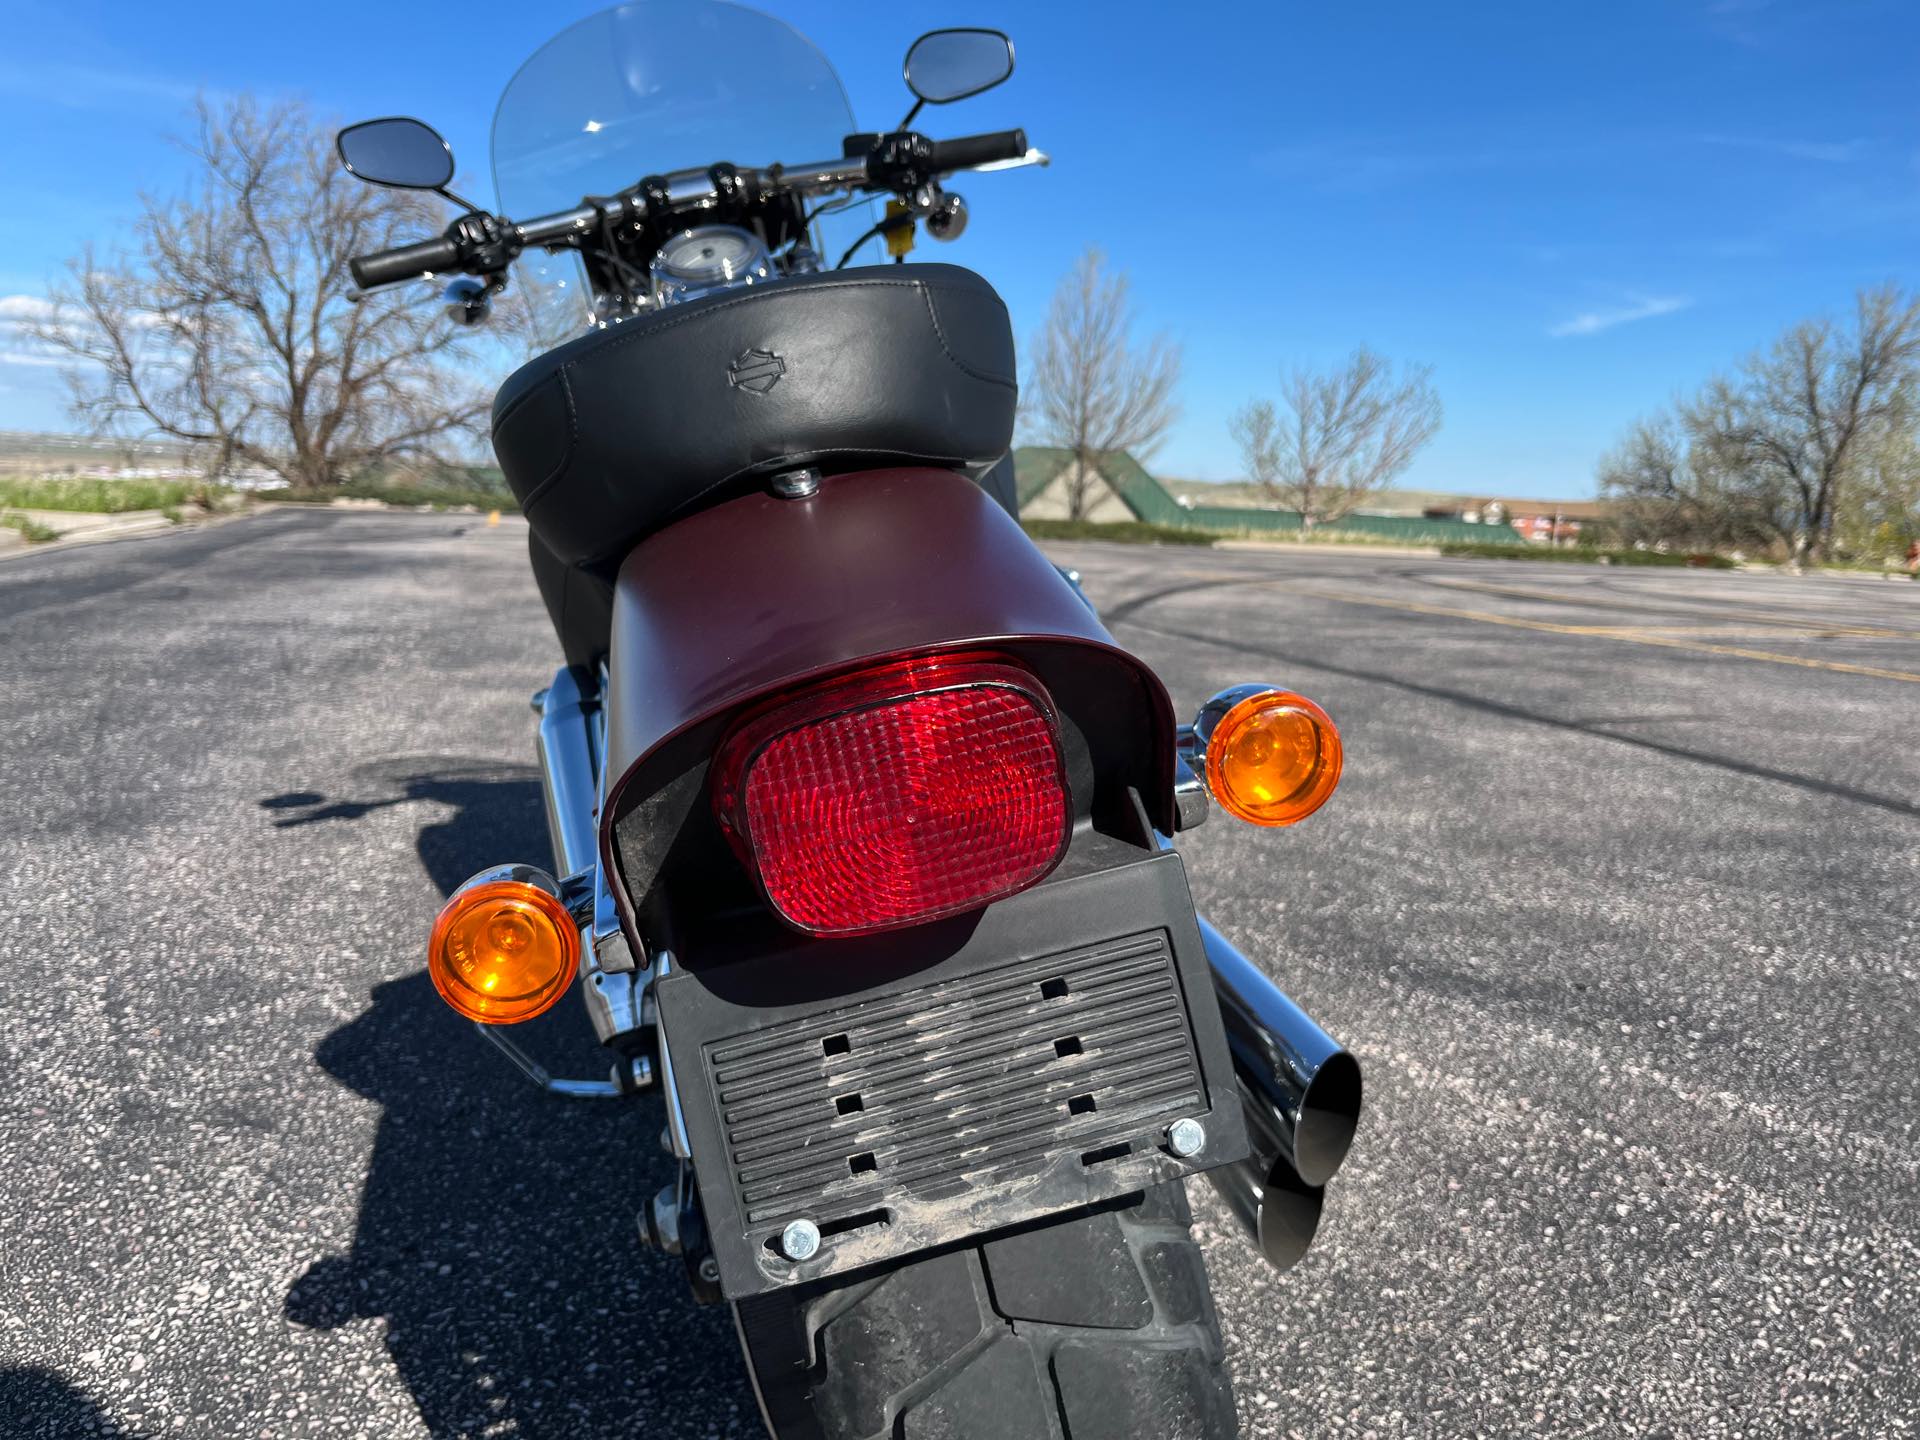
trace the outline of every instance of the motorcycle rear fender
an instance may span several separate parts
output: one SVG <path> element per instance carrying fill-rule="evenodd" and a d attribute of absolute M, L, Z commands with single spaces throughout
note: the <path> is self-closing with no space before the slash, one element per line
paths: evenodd
<path fill-rule="evenodd" d="M 959 474 L 933 469 L 887 469 L 830 476 L 805 499 L 756 492 L 694 514 L 640 543 L 618 570 L 611 630 L 606 771 L 613 778 L 600 819 L 600 849 L 624 918 L 637 931 L 661 891 L 702 886 L 730 865 L 718 847 L 706 800 L 706 766 L 731 716 L 764 698 L 901 654 L 990 648 L 1010 655 L 1040 675 L 1063 715 L 1080 819 L 1124 832 L 1135 794 L 1156 829 L 1172 832 L 1174 723 L 1169 697 L 1149 667 L 1119 647 L 1071 586 L 992 499 Z"/>

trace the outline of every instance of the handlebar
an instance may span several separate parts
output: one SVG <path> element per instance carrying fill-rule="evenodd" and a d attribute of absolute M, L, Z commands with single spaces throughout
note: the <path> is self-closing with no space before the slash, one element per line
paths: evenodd
<path fill-rule="evenodd" d="M 462 247 L 453 237 L 443 236 L 351 259 L 349 265 L 355 284 L 365 289 L 413 278 L 426 274 L 459 268 L 462 260 Z"/>
<path fill-rule="evenodd" d="M 353 258 L 349 265 L 355 283 L 363 290 L 436 273 L 466 269 L 473 259 L 471 244 L 461 238 L 461 220 L 441 237 Z M 751 191 L 764 197 L 784 194 L 805 197 L 855 190 L 885 190 L 893 187 L 875 183 L 866 154 L 816 164 L 772 166 L 761 170 L 740 169 L 738 175 Z M 925 169 L 935 175 L 1018 158 L 1028 154 L 1025 131 L 1017 129 L 940 141 L 920 141 Z M 503 237 L 512 250 L 567 244 L 596 231 L 609 217 L 608 202 L 588 202 L 575 209 L 518 223 L 505 222 Z M 664 199 L 670 211 L 700 209 L 720 199 L 712 174 L 706 170 L 691 170 L 664 177 Z"/>
<path fill-rule="evenodd" d="M 1018 159 L 1026 154 L 1028 147 L 1024 129 L 1006 131 L 933 142 L 930 147 L 932 169 L 941 173 L 1007 160 Z"/>

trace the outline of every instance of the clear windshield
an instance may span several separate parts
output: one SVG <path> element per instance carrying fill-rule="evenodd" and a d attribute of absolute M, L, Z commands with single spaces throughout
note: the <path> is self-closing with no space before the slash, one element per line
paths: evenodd
<path fill-rule="evenodd" d="M 565 211 L 587 196 L 615 194 L 652 175 L 728 162 L 748 167 L 838 158 L 843 137 L 856 129 L 845 92 L 827 59 L 804 37 L 770 15 L 722 0 L 635 0 L 580 21 L 544 45 L 517 73 L 502 95 L 492 129 L 492 162 L 499 209 L 516 220 Z M 578 268 L 528 256 L 526 278 L 578 292 Z M 843 217 L 826 222 L 822 253 L 845 233 L 847 243 L 872 221 Z"/>

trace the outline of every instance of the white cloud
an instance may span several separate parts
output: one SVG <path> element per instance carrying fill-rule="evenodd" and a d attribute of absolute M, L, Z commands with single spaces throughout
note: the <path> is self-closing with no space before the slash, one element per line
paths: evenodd
<path fill-rule="evenodd" d="M 1790 158 L 1832 165 L 1845 165 L 1860 159 L 1869 146 L 1868 140 L 1858 138 L 1840 141 L 1799 138 L 1773 138 L 1745 135 L 1712 133 L 1699 136 L 1699 142 L 1708 145 L 1767 152 Z"/>
<path fill-rule="evenodd" d="M 1797 140 L 1783 142 L 1780 147 L 1783 153 L 1791 157 L 1833 164 L 1843 164 L 1852 161 L 1863 145 L 1862 141 L 1828 142 Z"/>
<path fill-rule="evenodd" d="M 30 321 L 51 320 L 58 316 L 60 307 L 45 297 L 22 294 L 0 296 L 0 323 Z"/>
<path fill-rule="evenodd" d="M 14 294 L 0 297 L 0 365 L 44 369 L 71 365 L 74 359 L 34 333 L 44 327 L 57 327 L 71 331 L 79 321 L 68 309 L 43 296 Z"/>
<path fill-rule="evenodd" d="M 223 98 L 223 92 L 195 81 L 145 71 L 56 62 L 26 64 L 15 61 L 0 61 L 0 87 L 13 95 L 73 109 L 100 110 L 164 105 L 178 111 L 202 94 L 213 100 Z"/>
<path fill-rule="evenodd" d="M 1596 334 L 1618 326 L 1674 313 L 1687 309 L 1694 303 L 1690 296 L 1630 296 L 1628 304 L 1614 309 L 1584 312 L 1550 328 L 1547 334 L 1556 338 L 1586 336 Z"/>

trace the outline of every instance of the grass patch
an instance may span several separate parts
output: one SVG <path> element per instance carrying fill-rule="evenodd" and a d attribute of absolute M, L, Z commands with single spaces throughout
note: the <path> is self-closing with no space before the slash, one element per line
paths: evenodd
<path fill-rule="evenodd" d="M 0 476 L 0 506 L 65 512 L 110 513 L 177 508 L 210 489 L 204 482 L 196 480 L 117 480 L 93 477 L 42 477 Z"/>
<path fill-rule="evenodd" d="M 1156 525 L 1137 521 L 1101 523 L 1087 521 L 1030 519 L 1021 521 L 1022 527 L 1031 538 L 1038 540 L 1093 540 L 1140 544 L 1209 545 L 1223 536 L 1217 531 Z"/>
<path fill-rule="evenodd" d="M 1221 540 L 1231 540 L 1332 546 L 1410 548 L 1432 549 L 1432 540 L 1329 527 L 1309 531 L 1236 528 L 1169 526 L 1136 521 L 1110 522 L 1024 519 L 1020 522 L 1031 538 L 1046 540 L 1095 540 L 1150 544 L 1209 545 Z M 1492 550 L 1525 548 L 1517 541 L 1505 547 L 1490 543 L 1485 548 Z"/>
<path fill-rule="evenodd" d="M 1313 545 L 1431 550 L 1440 543 L 1431 538 L 1415 535 L 1406 536 L 1365 531 L 1326 527 L 1312 530 L 1262 530 L 1242 529 L 1215 533 L 1217 538 L 1298 545 Z M 1517 548 L 1520 542 L 1512 542 L 1505 547 L 1493 542 L 1486 542 L 1490 549 Z"/>
<path fill-rule="evenodd" d="M 0 515 L 0 526 L 5 526 L 17 530 L 28 543 L 41 543 L 58 539 L 60 532 L 26 516 L 14 514 Z"/>
<path fill-rule="evenodd" d="M 1553 548 L 1521 544 L 1490 544 L 1459 542 L 1444 542 L 1437 547 L 1443 556 L 1574 563 L 1606 563 L 1622 565 L 1735 569 L 1737 563 L 1720 555 L 1629 549 L 1604 549 L 1589 547 Z"/>
<path fill-rule="evenodd" d="M 488 490 L 415 485 L 393 485 L 377 482 L 353 482 L 338 487 L 328 488 L 277 487 L 256 492 L 257 498 L 264 501 L 303 504 L 327 504 L 338 498 L 373 500 L 399 506 L 439 509 L 468 505 L 484 511 L 514 509 L 515 503 L 510 493 Z"/>
<path fill-rule="evenodd" d="M 1810 569 L 1887 576 L 1911 579 L 1920 578 L 1907 569 L 1905 562 L 1896 556 L 1878 561 L 1855 559 L 1837 560 L 1829 559 L 1807 567 Z"/>

